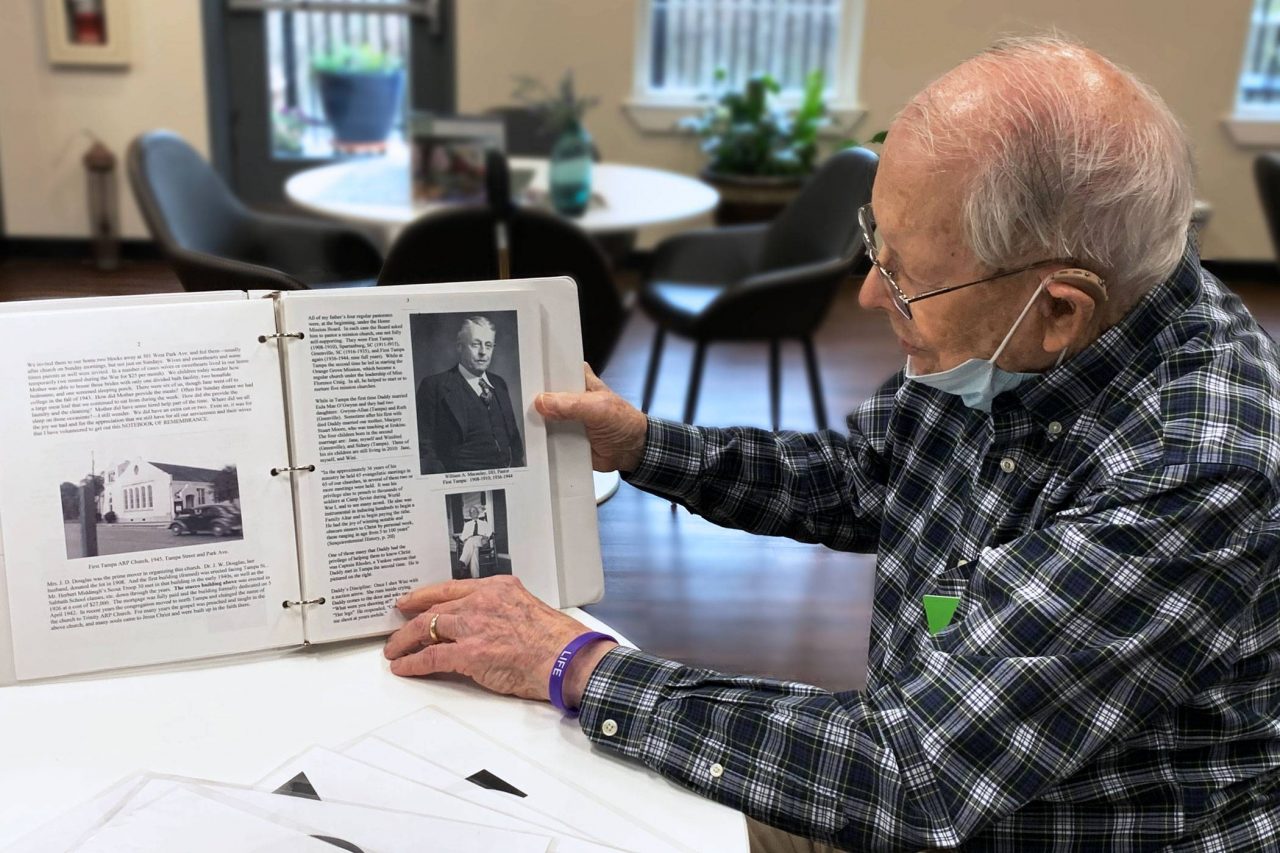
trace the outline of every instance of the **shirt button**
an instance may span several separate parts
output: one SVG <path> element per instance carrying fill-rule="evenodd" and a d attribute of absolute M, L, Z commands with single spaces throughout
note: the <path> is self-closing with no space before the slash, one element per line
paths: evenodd
<path fill-rule="evenodd" d="M 1060 422 L 1054 421 L 1047 425 L 1047 432 L 1052 436 L 1057 436 L 1061 434 L 1063 430 L 1063 426 Z"/>
<path fill-rule="evenodd" d="M 709 769 L 710 775 L 714 778 L 718 779 L 723 775 L 724 769 L 720 763 L 713 763 Z"/>
<path fill-rule="evenodd" d="M 603 722 L 601 729 L 604 736 L 609 737 L 616 735 L 618 728 L 617 723 L 612 719 L 608 719 Z"/>
<path fill-rule="evenodd" d="M 1016 468 L 1016 463 L 1012 458 L 1006 457 L 999 462 L 1002 471 L 1006 473 L 1013 473 Z"/>

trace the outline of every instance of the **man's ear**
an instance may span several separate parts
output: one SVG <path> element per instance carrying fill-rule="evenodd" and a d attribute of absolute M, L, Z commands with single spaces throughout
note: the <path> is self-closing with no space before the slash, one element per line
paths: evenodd
<path fill-rule="evenodd" d="M 1080 282 L 1059 280 L 1055 277 L 1049 281 L 1045 288 L 1049 298 L 1044 318 L 1044 334 L 1043 347 L 1046 352 L 1057 353 L 1069 348 L 1077 348 L 1092 341 L 1095 334 L 1096 319 L 1101 315 L 1099 302 L 1105 299 L 1105 292 L 1100 285 L 1096 287 L 1082 287 Z"/>

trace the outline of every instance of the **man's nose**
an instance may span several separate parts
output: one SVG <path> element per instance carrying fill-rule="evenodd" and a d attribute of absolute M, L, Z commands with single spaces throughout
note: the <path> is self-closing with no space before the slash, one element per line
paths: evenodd
<path fill-rule="evenodd" d="M 858 298 L 859 306 L 865 310 L 888 310 L 891 306 L 883 283 L 880 279 L 880 274 L 876 266 L 872 265 L 861 285 Z"/>

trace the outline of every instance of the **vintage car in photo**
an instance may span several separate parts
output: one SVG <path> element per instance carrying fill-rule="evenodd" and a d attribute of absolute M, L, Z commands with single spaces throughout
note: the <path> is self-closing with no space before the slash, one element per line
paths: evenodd
<path fill-rule="evenodd" d="M 169 526 L 169 530 L 175 535 L 209 533 L 218 537 L 242 533 L 241 513 L 233 506 L 222 504 L 204 504 L 180 510 Z"/>

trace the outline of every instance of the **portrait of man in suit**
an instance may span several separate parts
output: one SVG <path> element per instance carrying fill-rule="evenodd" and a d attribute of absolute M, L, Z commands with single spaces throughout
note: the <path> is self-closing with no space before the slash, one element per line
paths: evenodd
<path fill-rule="evenodd" d="M 502 342 L 495 324 L 488 316 L 475 314 L 466 317 L 457 325 L 453 364 L 445 370 L 426 376 L 417 387 L 417 410 L 421 474 L 436 474 L 523 467 L 526 463 L 524 444 L 517 413 L 507 381 L 490 368 Z M 514 327 L 514 312 L 502 312 L 508 314 Z"/>

